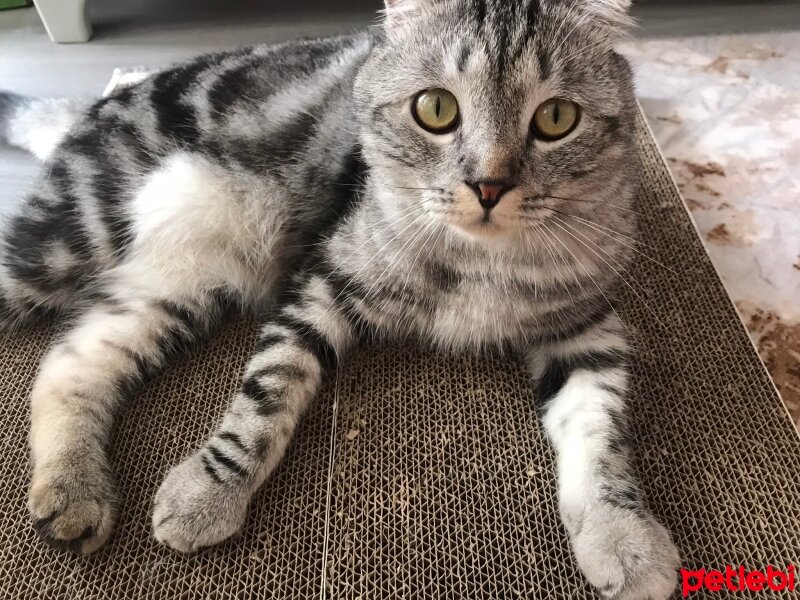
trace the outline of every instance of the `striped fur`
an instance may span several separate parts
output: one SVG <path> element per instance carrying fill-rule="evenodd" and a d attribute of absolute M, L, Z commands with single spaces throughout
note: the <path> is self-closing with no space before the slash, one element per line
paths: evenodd
<path fill-rule="evenodd" d="M 32 393 L 32 479 L 30 505 L 37 529 L 49 543 L 87 554 L 103 545 L 113 529 L 117 499 L 105 455 L 114 414 L 140 380 L 157 370 L 181 347 L 212 332 L 224 311 L 235 309 L 266 314 L 258 348 L 219 428 L 199 450 L 171 471 L 155 497 L 154 536 L 177 550 L 189 551 L 220 542 L 242 527 L 249 498 L 274 469 L 327 370 L 365 335 L 418 337 L 444 349 L 509 348 L 527 355 L 538 391 L 541 420 L 559 456 L 561 510 L 579 565 L 608 599 L 667 598 L 674 585 L 677 555 L 666 531 L 652 518 L 634 476 L 625 415 L 628 346 L 610 302 L 630 256 L 635 225 L 630 205 L 637 188 L 633 127 L 635 103 L 628 64 L 612 49 L 627 20 L 625 0 L 395 0 L 387 3 L 386 27 L 343 37 L 260 47 L 211 55 L 171 68 L 83 109 L 76 103 L 34 101 L 0 94 L 0 135 L 46 159 L 44 175 L 4 230 L 0 252 L 0 317 L 9 329 L 43 312 L 78 314 L 76 326 L 46 357 Z M 462 118 L 453 132 L 438 136 L 423 131 L 411 114 L 410 101 L 421 89 L 446 88 L 458 98 Z M 534 135 L 530 120 L 537 105 L 555 96 L 581 105 L 580 123 L 566 138 L 549 143 Z M 513 182 L 495 208 L 480 206 L 471 181 Z"/>

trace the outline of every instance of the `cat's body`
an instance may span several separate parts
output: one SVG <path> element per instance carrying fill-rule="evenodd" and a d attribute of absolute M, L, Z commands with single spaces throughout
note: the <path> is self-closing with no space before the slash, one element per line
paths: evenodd
<path fill-rule="evenodd" d="M 390 2 L 386 30 L 207 56 L 169 70 L 95 104 L 80 116 L 57 104 L 45 106 L 7 95 L 0 98 L 6 138 L 47 158 L 45 176 L 4 233 L 0 269 L 0 302 L 7 322 L 22 320 L 33 311 L 78 309 L 77 327 L 46 357 L 32 394 L 32 453 L 34 466 L 30 508 L 44 539 L 83 553 L 101 547 L 113 529 L 116 497 L 104 454 L 113 415 L 132 384 L 163 365 L 175 348 L 213 329 L 221 311 L 232 304 L 267 315 L 258 350 L 220 427 L 202 448 L 170 473 L 155 499 L 154 530 L 157 539 L 184 552 L 221 541 L 241 527 L 249 498 L 277 464 L 326 367 L 343 356 L 365 332 L 413 337 L 450 349 L 502 346 L 526 354 L 539 390 L 543 423 L 559 454 L 561 510 L 579 562 L 590 581 L 612 598 L 666 598 L 674 585 L 677 556 L 667 534 L 648 512 L 632 474 L 625 436 L 626 339 L 608 299 L 629 257 L 634 224 L 629 206 L 637 186 L 632 130 L 635 109 L 629 69 L 611 47 L 625 2 L 592 0 Z M 551 98 L 566 98 L 580 107 L 580 117 L 558 140 L 535 135 L 530 119 Z M 460 111 L 447 130 L 426 129 L 418 112 L 420 91 L 436 89 L 435 120 L 452 92 Z M 47 107 L 58 139 L 49 141 L 37 131 L 35 115 Z"/>

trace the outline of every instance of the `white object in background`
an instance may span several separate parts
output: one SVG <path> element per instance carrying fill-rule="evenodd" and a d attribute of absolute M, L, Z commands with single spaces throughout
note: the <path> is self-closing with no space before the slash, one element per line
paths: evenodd
<path fill-rule="evenodd" d="M 115 68 L 112 75 L 111 79 L 103 92 L 103 97 L 106 97 L 116 90 L 134 85 L 147 78 L 155 70 L 145 67 L 130 67 L 126 68 Z"/>
<path fill-rule="evenodd" d="M 91 35 L 91 27 L 86 17 L 85 6 L 85 0 L 34 0 L 35 5 L 49 35 L 52 40 L 59 43 L 87 42 Z"/>

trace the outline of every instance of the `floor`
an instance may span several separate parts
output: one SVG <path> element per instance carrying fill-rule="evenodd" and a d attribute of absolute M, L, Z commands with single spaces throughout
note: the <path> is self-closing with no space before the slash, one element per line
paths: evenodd
<path fill-rule="evenodd" d="M 797 31 L 766 34 L 729 35 L 639 40 L 624 48 L 636 68 L 639 99 L 712 259 L 796 423 L 800 428 L 800 22 Z"/>
<path fill-rule="evenodd" d="M 800 15 L 800 4 L 794 0 L 638 0 L 635 10 L 640 26 L 624 50 L 636 67 L 639 98 L 711 255 L 796 423 L 800 426 L 800 183 Z M 228 0 L 221 10 L 218 0 L 87 0 L 95 34 L 90 44 L 52 45 L 33 8 L 0 12 L 0 88 L 42 96 L 99 96 L 115 67 L 160 66 L 210 50 L 351 30 L 371 23 L 380 0 L 295 0 L 288 9 L 271 0 Z M 0 212 L 9 209 L 37 170 L 37 164 L 24 154 L 0 146 Z"/>

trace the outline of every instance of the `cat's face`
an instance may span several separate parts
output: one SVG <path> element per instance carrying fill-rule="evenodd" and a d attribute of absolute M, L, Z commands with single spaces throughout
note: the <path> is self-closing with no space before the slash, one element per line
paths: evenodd
<path fill-rule="evenodd" d="M 523 238 L 558 211 L 581 215 L 599 224 L 615 220 L 602 201 L 627 202 L 635 179 L 633 133 L 635 103 L 628 64 L 612 50 L 617 29 L 625 19 L 624 0 L 394 0 L 389 2 L 385 36 L 360 74 L 355 92 L 365 152 L 384 194 L 409 214 L 443 222 L 469 239 L 493 242 Z"/>

